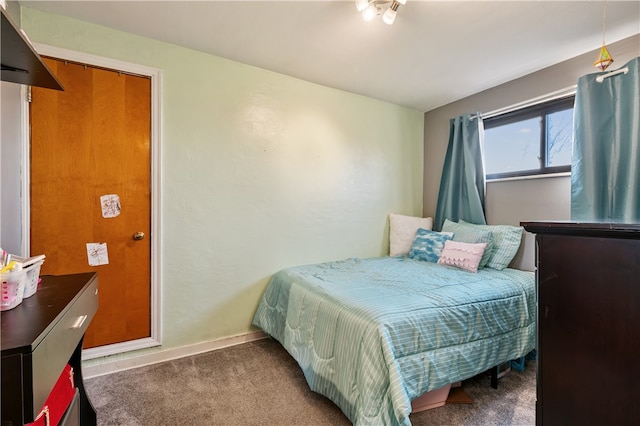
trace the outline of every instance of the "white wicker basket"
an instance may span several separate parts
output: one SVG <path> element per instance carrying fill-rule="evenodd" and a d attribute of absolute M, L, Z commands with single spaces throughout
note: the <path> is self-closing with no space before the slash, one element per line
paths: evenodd
<path fill-rule="evenodd" d="M 4 311 L 12 309 L 19 305 L 22 301 L 24 296 L 24 291 L 26 279 L 26 272 L 23 270 L 1 273 L 0 274 L 1 287 L 0 302 L 0 311 Z"/>
<path fill-rule="evenodd" d="M 37 291 L 40 278 L 40 270 L 45 258 L 44 254 L 27 258 L 22 258 L 14 255 L 12 259 L 21 264 L 23 269 L 26 273 L 26 277 L 23 298 L 27 298 L 35 294 Z"/>
<path fill-rule="evenodd" d="M 41 260 L 28 266 L 23 269 L 26 274 L 24 293 L 23 297 L 27 298 L 35 294 L 37 291 L 40 278 L 40 270 L 44 260 Z"/>

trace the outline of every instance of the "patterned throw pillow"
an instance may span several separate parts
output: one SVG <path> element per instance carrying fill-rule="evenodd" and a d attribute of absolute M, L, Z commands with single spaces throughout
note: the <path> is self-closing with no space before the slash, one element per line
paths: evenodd
<path fill-rule="evenodd" d="M 481 269 L 488 265 L 492 255 L 494 247 L 493 235 L 491 231 L 479 229 L 471 226 L 467 223 L 456 223 L 446 219 L 442 229 L 442 231 L 454 232 L 453 240 L 456 241 L 468 243 L 486 243 L 486 248 L 478 267 Z"/>
<path fill-rule="evenodd" d="M 486 243 L 478 243 L 474 244 L 454 241 L 446 241 L 444 248 L 437 263 L 455 267 L 476 273 L 478 269 L 480 261 L 487 245 Z"/>
<path fill-rule="evenodd" d="M 445 245 L 445 242 L 451 240 L 451 236 L 449 235 L 421 228 L 417 230 L 413 243 L 409 252 L 409 257 L 418 260 L 433 262 L 437 262 Z"/>
<path fill-rule="evenodd" d="M 459 220 L 460 223 L 477 229 L 491 232 L 493 237 L 494 245 L 493 251 L 489 260 L 486 266 L 493 269 L 502 270 L 506 268 L 511 262 L 515 256 L 520 246 L 523 231 L 522 227 L 507 225 L 482 225 L 472 224 Z"/>
<path fill-rule="evenodd" d="M 424 218 L 420 217 L 414 217 L 392 213 L 389 215 L 390 225 L 390 249 L 389 256 L 407 255 L 410 249 L 417 230 L 420 228 L 431 230 L 433 221 L 431 217 Z"/>

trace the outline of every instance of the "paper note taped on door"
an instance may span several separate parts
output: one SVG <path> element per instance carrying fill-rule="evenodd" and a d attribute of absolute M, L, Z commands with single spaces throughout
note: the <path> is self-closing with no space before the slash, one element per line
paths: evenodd
<path fill-rule="evenodd" d="M 102 216 L 105 218 L 111 218 L 116 217 L 120 214 L 121 206 L 119 196 L 116 194 L 108 194 L 100 197 L 101 204 L 102 210 Z"/>
<path fill-rule="evenodd" d="M 105 265 L 109 264 L 107 245 L 106 243 L 86 243 L 87 250 L 88 262 L 90 266 L 94 266 Z"/>

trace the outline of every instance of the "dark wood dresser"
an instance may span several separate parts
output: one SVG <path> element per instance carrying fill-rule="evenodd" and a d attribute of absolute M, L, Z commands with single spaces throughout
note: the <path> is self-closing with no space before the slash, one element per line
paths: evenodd
<path fill-rule="evenodd" d="M 633 425 L 640 419 L 640 224 L 571 223 L 565 222 L 522 222 L 522 226 L 529 232 L 536 234 L 537 256 L 537 293 L 538 299 L 537 384 L 536 425 Z"/>
<path fill-rule="evenodd" d="M 67 363 L 73 368 L 75 384 L 79 400 L 69 408 L 69 415 L 74 409 L 78 414 L 68 424 L 96 425 L 96 414 L 85 392 L 81 364 L 81 353 L 84 334 L 98 307 L 98 281 L 96 272 L 57 276 L 44 276 L 36 294 L 26 299 L 17 307 L 1 313 L 1 388 L 2 426 L 16 426 L 32 422 L 39 413 L 56 382 Z"/>

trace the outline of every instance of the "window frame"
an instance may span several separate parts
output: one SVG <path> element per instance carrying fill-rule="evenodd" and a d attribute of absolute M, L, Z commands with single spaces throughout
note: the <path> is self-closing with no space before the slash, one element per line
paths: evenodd
<path fill-rule="evenodd" d="M 574 108 L 575 98 L 575 93 L 563 97 L 531 106 L 518 109 L 487 118 L 483 120 L 484 130 L 502 126 L 534 118 L 540 118 L 541 122 L 540 129 L 540 145 L 539 149 L 540 167 L 536 169 L 522 170 L 509 172 L 485 174 L 485 179 L 489 180 L 533 176 L 570 172 L 571 170 L 571 165 L 547 167 L 547 154 L 548 150 L 547 137 L 547 115 L 561 111 Z"/>

